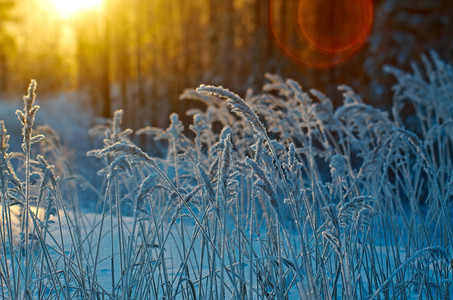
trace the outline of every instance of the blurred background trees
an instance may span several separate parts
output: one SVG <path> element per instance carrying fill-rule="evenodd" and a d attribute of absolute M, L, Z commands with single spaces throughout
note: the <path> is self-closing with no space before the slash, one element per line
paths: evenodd
<path fill-rule="evenodd" d="M 136 129 L 146 125 L 167 126 L 169 113 L 178 112 L 181 116 L 192 103 L 179 101 L 178 96 L 187 88 L 193 88 L 202 83 L 222 85 L 243 95 L 248 87 L 258 90 L 264 81 L 264 72 L 272 72 L 298 80 L 307 88 L 317 88 L 335 99 L 339 98 L 334 86 L 344 83 L 351 85 L 369 102 L 384 107 L 390 103 L 392 78 L 382 73 L 382 66 L 386 64 L 408 67 L 408 62 L 431 49 L 436 50 L 444 60 L 451 61 L 453 54 L 451 43 L 453 39 L 453 2 L 446 0 L 415 0 L 411 1 L 377 0 L 373 2 L 375 13 L 373 29 L 365 46 L 352 58 L 341 64 L 322 69 L 315 69 L 296 64 L 282 54 L 270 36 L 267 22 L 268 12 L 267 0 L 193 0 L 189 1 L 147 0 L 105 0 L 101 9 L 81 12 L 64 19 L 49 7 L 49 0 L 0 0 L 0 93 L 5 97 L 19 97 L 31 77 L 38 80 L 41 95 L 72 91 L 77 91 L 90 97 L 90 106 L 99 116 L 110 117 L 114 109 L 124 108 L 126 126 Z M 285 13 L 295 13 L 289 8 Z"/>
<path fill-rule="evenodd" d="M 8 58 L 11 57 L 15 50 L 15 40 L 8 31 L 6 27 L 8 23 L 13 21 L 10 13 L 14 3 L 11 1 L 0 1 L 0 93 L 4 93 L 8 90 L 9 86 L 8 78 L 8 74 L 10 66 L 9 63 Z"/>

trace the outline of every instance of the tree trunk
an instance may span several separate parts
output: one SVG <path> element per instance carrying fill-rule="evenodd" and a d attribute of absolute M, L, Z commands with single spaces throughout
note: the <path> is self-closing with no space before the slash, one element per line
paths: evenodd
<path fill-rule="evenodd" d="M 101 78 L 102 86 L 102 99 L 103 103 L 102 108 L 102 116 L 105 118 L 112 118 L 112 108 L 110 92 L 111 88 L 110 73 L 110 21 L 108 18 L 108 13 L 104 13 L 104 23 L 105 28 L 104 37 L 104 45 L 102 61 L 103 62 L 102 67 L 103 68 L 102 73 L 102 80 Z"/>

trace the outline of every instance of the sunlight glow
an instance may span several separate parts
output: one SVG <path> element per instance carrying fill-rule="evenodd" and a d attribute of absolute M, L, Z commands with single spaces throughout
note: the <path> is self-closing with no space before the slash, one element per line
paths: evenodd
<path fill-rule="evenodd" d="M 103 0 L 51 0 L 52 4 L 57 12 L 64 18 L 68 18 L 78 13 L 90 10 L 100 9 L 102 5 Z"/>

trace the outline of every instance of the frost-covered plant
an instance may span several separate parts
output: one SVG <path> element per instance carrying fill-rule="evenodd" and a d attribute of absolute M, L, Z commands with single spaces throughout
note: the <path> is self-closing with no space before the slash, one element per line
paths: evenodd
<path fill-rule="evenodd" d="M 67 210 L 60 187 L 67 191 L 74 189 L 71 180 L 59 179 L 49 157 L 8 153 L 8 134 L 0 121 L 0 147 L 2 219 L 0 264 L 3 296 L 82 298 L 144 298 L 193 299 L 222 298 L 277 299 L 308 298 L 323 299 L 426 298 L 431 299 L 451 297 L 453 283 L 452 248 L 453 240 L 451 214 L 453 184 L 451 112 L 440 109 L 439 102 L 448 103 L 451 78 L 450 66 L 432 55 L 433 62 L 425 62 L 428 76 L 418 69 L 411 73 L 392 71 L 399 76 L 392 116 L 367 104 L 348 86 L 339 86 L 345 100 L 337 109 L 324 94 L 315 90 L 305 91 L 296 81 L 269 74 L 262 93 L 242 98 L 222 87 L 202 86 L 196 90 L 187 90 L 180 98 L 200 100 L 207 108 L 187 111 L 194 121 L 188 127 L 193 134 L 186 134 L 178 115 L 172 113 L 168 129 L 145 127 L 137 132 L 163 141 L 167 148 L 163 158 L 153 157 L 135 144 L 129 137 L 133 131 L 121 128 L 122 111 L 117 111 L 108 125 L 93 130 L 104 137 L 103 146 L 88 153 L 105 164 L 99 175 L 104 177 L 105 185 L 97 187 L 103 213 L 94 215 L 80 210 Z M 25 206 L 27 200 L 38 208 L 28 209 L 30 221 L 28 248 L 22 248 L 14 241 L 13 204 Z M 414 131 L 403 114 L 401 103 L 406 100 L 413 101 L 421 131 Z M 14 158 L 22 159 L 29 168 L 28 182 L 21 183 L 10 161 Z M 426 88 L 433 97 L 427 102 L 419 88 Z M 28 260 L 28 279 L 19 276 Z M 54 146 L 48 142 L 42 150 L 51 154 Z M 31 116 L 36 110 L 26 108 L 22 114 Z M 21 249 L 28 251 L 29 259 L 23 258 Z"/>
<path fill-rule="evenodd" d="M 82 265 L 78 263 L 71 265 L 67 256 L 72 251 L 56 241 L 62 242 L 62 236 L 49 231 L 51 226 L 55 226 L 61 230 L 63 218 L 68 225 L 72 222 L 66 214 L 61 192 L 59 188 L 59 180 L 53 171 L 54 167 L 47 162 L 42 156 L 32 157 L 31 146 L 43 139 L 43 135 L 35 135 L 33 128 L 36 113 L 39 107 L 34 104 L 36 83 L 33 79 L 28 90 L 28 95 L 24 97 L 24 110 L 15 112 L 23 126 L 22 134 L 23 138 L 22 149 L 24 153 L 8 153 L 9 139 L 3 121 L 0 122 L 1 152 L 0 164 L 1 168 L 1 221 L 2 227 L 0 231 L 2 255 L 0 260 L 2 287 L 1 294 L 3 298 L 22 299 L 30 299 L 36 296 L 41 297 L 52 294 L 69 297 L 68 289 L 71 281 L 76 277 L 78 282 L 83 282 L 83 272 L 78 276 L 70 276 L 69 273 L 78 274 L 74 270 Z M 11 162 L 13 158 L 23 160 L 25 179 L 21 181 L 22 172 L 17 173 Z M 51 254 L 55 252 L 64 253 L 57 258 Z M 75 237 L 71 240 L 75 246 L 77 242 Z M 20 163 L 17 169 L 22 168 Z"/>
<path fill-rule="evenodd" d="M 14 250 L 15 246 L 13 239 L 13 231 L 18 229 L 13 229 L 13 223 L 11 220 L 12 215 L 11 212 L 10 207 L 16 203 L 19 204 L 24 204 L 21 202 L 16 200 L 10 191 L 14 189 L 11 187 L 11 183 L 17 188 L 17 192 L 21 193 L 21 184 L 15 173 L 10 161 L 12 156 L 8 151 L 9 147 L 9 140 L 10 136 L 7 133 L 4 122 L 0 120 L 0 157 L 1 203 L 1 228 L 0 232 L 1 240 L 2 256 L 1 263 L 4 268 L 1 269 L 10 271 L 11 273 L 5 272 L 4 280 L 2 284 L 6 287 L 2 289 L 2 295 L 5 295 L 5 289 L 9 291 L 13 297 L 16 297 L 17 287 L 16 288 L 17 281 L 11 278 L 15 276 L 17 267 L 15 264 L 8 264 L 8 261 L 13 261 L 17 259 L 17 257 Z M 12 273 L 13 276 L 9 275 Z"/>
<path fill-rule="evenodd" d="M 183 97 L 199 98 L 208 106 L 205 112 L 197 110 L 197 117 L 206 120 L 221 120 L 232 127 L 231 138 L 239 157 L 250 156 L 253 149 L 268 149 L 256 153 L 257 160 L 246 159 L 246 163 L 255 175 L 246 185 L 251 185 L 252 194 L 263 211 L 264 219 L 272 223 L 266 200 L 273 211 L 290 211 L 288 223 L 297 229 L 298 245 L 312 249 L 303 260 L 303 273 L 319 274 L 315 283 L 308 280 L 307 287 L 316 286 L 325 297 L 335 297 L 340 290 L 344 297 L 362 297 L 370 295 L 376 280 L 388 280 L 387 275 L 381 271 L 385 264 L 397 265 L 403 259 L 399 253 L 402 247 L 409 255 L 421 245 L 430 246 L 442 244 L 446 248 L 446 241 L 451 241 L 450 200 L 448 175 L 451 170 L 449 154 L 451 152 L 449 122 L 451 115 L 439 111 L 445 124 L 418 138 L 408 130 L 395 109 L 392 118 L 385 112 L 367 105 L 348 86 L 340 86 L 344 99 L 344 104 L 336 109 L 325 95 L 314 89 L 307 93 L 293 80 L 284 80 L 274 75 L 266 75 L 270 82 L 264 86 L 265 93 L 254 96 L 247 95 L 247 102 L 223 88 L 203 87 L 198 89 L 201 95 L 191 92 Z M 224 98 L 234 112 L 238 112 L 243 118 L 231 120 L 224 106 L 214 99 L 208 97 L 207 93 Z M 387 254 L 382 262 L 375 260 L 376 254 L 375 242 L 383 240 L 387 247 Z M 329 228 L 332 218 L 324 213 L 329 207 L 334 209 L 338 224 L 336 233 Z M 436 86 L 446 91 L 445 83 L 452 79 L 447 74 L 448 67 L 442 66 L 442 84 Z M 363 270 L 374 273 L 377 267 L 379 275 L 364 278 Z M 304 239 L 314 232 L 326 232 L 321 235 L 314 235 L 310 242 Z M 204 191 L 207 196 L 212 189 L 208 184 L 204 184 Z M 395 288 L 397 296 L 409 291 Z M 405 236 L 399 242 L 392 237 L 399 234 Z M 445 163 L 439 170 L 439 159 L 443 159 Z M 442 230 L 434 221 L 436 217 L 442 225 Z M 328 274 L 335 274 L 335 280 L 331 281 Z M 288 241 L 280 238 L 279 242 L 288 245 Z M 252 134 L 243 134 L 249 129 L 253 130 Z M 258 279 L 266 272 L 261 269 Z M 241 128 L 244 132 L 237 133 L 236 128 Z M 339 251 L 328 251 L 336 246 Z M 335 236 L 339 243 L 327 242 L 333 241 Z M 290 194 L 293 199 L 284 200 Z M 204 182 L 208 181 L 202 172 Z M 416 236 L 415 231 L 423 233 Z M 216 135 L 210 130 L 210 136 Z"/>
<path fill-rule="evenodd" d="M 31 168 L 30 164 L 31 158 L 31 148 L 32 144 L 36 143 L 43 139 L 44 135 L 33 135 L 32 132 L 36 114 L 39 108 L 40 107 L 34 104 L 35 99 L 36 81 L 32 80 L 28 89 L 28 94 L 24 98 L 24 107 L 23 111 L 17 110 L 16 113 L 23 127 L 22 132 L 23 140 L 22 145 L 22 149 L 25 155 L 25 197 L 23 223 L 21 227 L 21 237 L 25 253 L 26 260 L 25 267 L 25 295 L 30 293 L 28 285 L 29 283 L 30 262 L 28 253 L 29 251 L 29 237 L 30 232 L 29 223 L 30 195 L 30 184 Z"/>

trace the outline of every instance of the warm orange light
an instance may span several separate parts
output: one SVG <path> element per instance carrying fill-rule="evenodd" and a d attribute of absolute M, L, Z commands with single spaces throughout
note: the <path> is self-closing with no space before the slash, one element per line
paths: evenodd
<path fill-rule="evenodd" d="M 335 52 L 343 51 L 353 47 L 365 40 L 370 28 L 372 18 L 371 14 L 370 1 L 348 0 L 303 0 L 299 2 L 298 13 L 298 24 L 305 38 L 313 45 L 321 50 Z M 309 17 L 314 15 L 314 19 Z"/>
<path fill-rule="evenodd" d="M 64 18 L 68 18 L 78 13 L 86 11 L 100 9 L 102 5 L 103 0 L 51 0 L 52 4 L 57 12 Z"/>
<path fill-rule="evenodd" d="M 366 40 L 371 30 L 373 22 L 373 0 L 270 0 L 269 11 L 269 20 L 270 30 L 276 42 L 285 54 L 294 61 L 308 66 L 320 68 L 331 67 L 350 58 L 359 50 Z"/>

